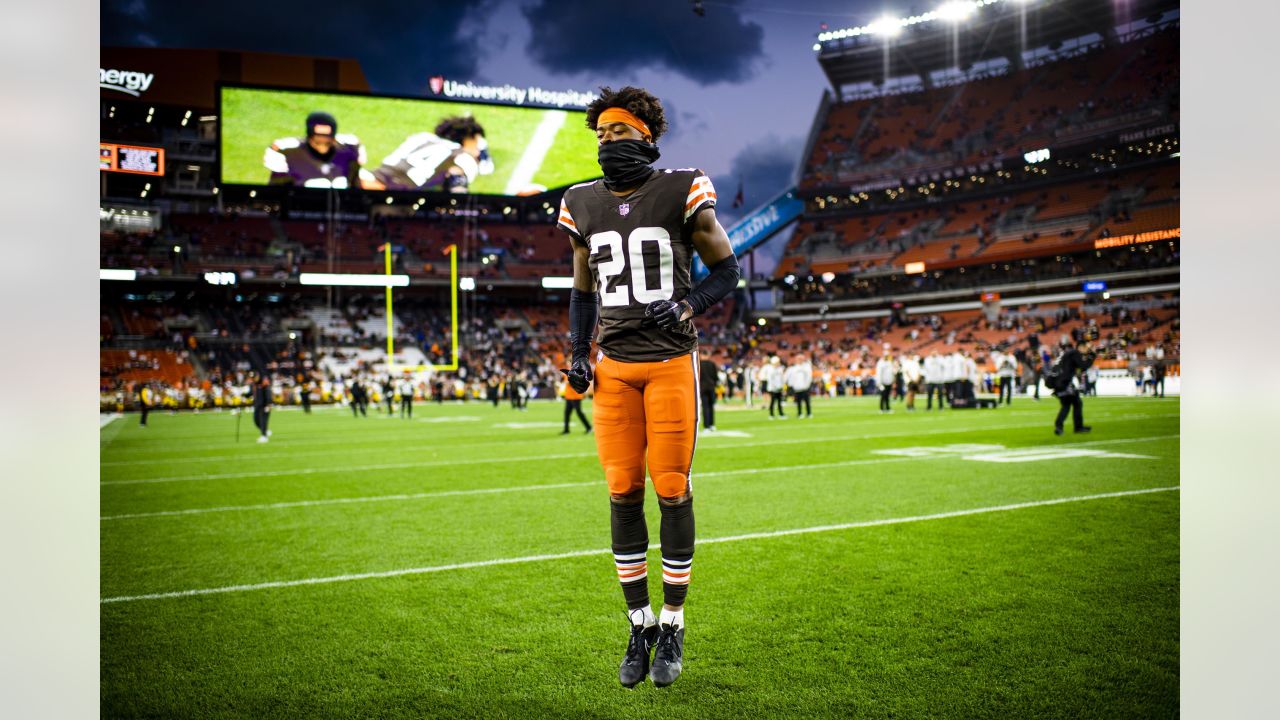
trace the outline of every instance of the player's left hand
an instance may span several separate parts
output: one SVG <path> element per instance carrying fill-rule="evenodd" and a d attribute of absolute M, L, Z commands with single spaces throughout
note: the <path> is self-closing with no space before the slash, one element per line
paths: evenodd
<path fill-rule="evenodd" d="M 649 303 L 646 307 L 645 312 L 646 317 L 650 318 L 661 328 L 665 330 L 674 330 L 678 324 L 692 316 L 692 308 L 684 301 L 677 302 L 669 300 L 660 300 Z"/>

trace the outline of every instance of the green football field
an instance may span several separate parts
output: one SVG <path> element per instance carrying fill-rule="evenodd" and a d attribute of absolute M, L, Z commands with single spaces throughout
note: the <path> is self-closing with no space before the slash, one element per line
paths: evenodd
<path fill-rule="evenodd" d="M 266 185 L 271 173 L 263 165 L 263 152 L 278 138 L 305 136 L 305 116 L 318 109 L 331 113 L 338 120 L 338 132 L 355 134 L 366 148 L 369 169 L 378 168 L 382 160 L 413 134 L 433 131 L 437 123 L 447 116 L 471 114 L 484 128 L 496 171 L 478 177 L 471 187 L 474 193 L 502 194 L 538 126 L 549 110 L 497 105 L 237 88 L 224 88 L 222 99 L 222 179 L 225 183 Z M 583 123 L 585 115 L 581 110 L 568 112 L 543 160 L 533 173 L 530 181 L 548 188 L 556 188 L 600 176 L 596 137 Z"/>
<path fill-rule="evenodd" d="M 250 420 L 225 413 L 153 414 L 145 430 L 131 414 L 101 430 L 101 707 L 103 718 L 334 718 L 1175 717 L 1179 710 L 1179 400 L 1087 398 L 1091 435 L 1052 435 L 1053 399 L 993 410 L 878 414 L 875 398 L 817 400 L 812 420 L 769 421 L 765 412 L 720 405 L 717 433 L 700 437 L 693 479 L 698 539 L 688 602 L 685 672 L 673 687 L 623 689 L 616 678 L 628 631 L 609 547 L 609 506 L 591 435 L 560 436 L 561 405 L 535 401 L 527 412 L 479 404 L 416 407 L 413 421 L 322 407 L 309 416 L 291 408 L 273 412 L 271 442 L 255 444 Z M 656 547 L 658 506 L 646 503 Z M 660 573 L 650 572 L 652 597 L 661 601 Z"/>

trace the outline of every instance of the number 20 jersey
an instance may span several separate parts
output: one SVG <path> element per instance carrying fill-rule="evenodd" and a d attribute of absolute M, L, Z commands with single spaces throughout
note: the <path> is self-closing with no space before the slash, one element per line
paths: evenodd
<path fill-rule="evenodd" d="M 577 185 L 566 191 L 561 204 L 558 226 L 573 237 L 574 242 L 590 248 L 590 264 L 600 295 L 600 327 L 597 343 L 605 355 L 621 362 L 649 362 L 665 360 L 690 353 L 696 348 L 697 334 L 692 321 L 685 321 L 673 330 L 662 330 L 645 317 L 645 306 L 656 300 L 681 300 L 690 292 L 693 249 L 692 237 L 693 221 L 699 211 L 716 206 L 716 195 L 710 179 L 698 169 L 656 170 L 641 186 L 624 198 L 613 195 L 601 180 Z"/>

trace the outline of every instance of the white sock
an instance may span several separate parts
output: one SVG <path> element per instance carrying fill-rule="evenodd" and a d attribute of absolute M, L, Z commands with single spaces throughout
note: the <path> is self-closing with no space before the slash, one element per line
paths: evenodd
<path fill-rule="evenodd" d="M 659 623 L 665 625 L 672 625 L 678 628 L 684 626 L 683 613 L 683 608 L 677 611 L 673 611 L 669 610 L 664 607 L 660 614 Z"/>
<path fill-rule="evenodd" d="M 657 622 L 650 604 L 643 607 L 627 611 L 632 625 L 641 625 L 645 627 L 651 627 Z"/>

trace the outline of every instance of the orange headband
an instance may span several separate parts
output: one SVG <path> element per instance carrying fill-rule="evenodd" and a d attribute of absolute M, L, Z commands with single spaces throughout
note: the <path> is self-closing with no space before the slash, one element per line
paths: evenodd
<path fill-rule="evenodd" d="M 625 109 L 616 107 L 611 107 L 604 110 L 598 117 L 597 126 L 602 123 L 620 122 L 632 127 L 647 136 L 652 137 L 652 133 L 646 123 L 632 113 Z"/>

